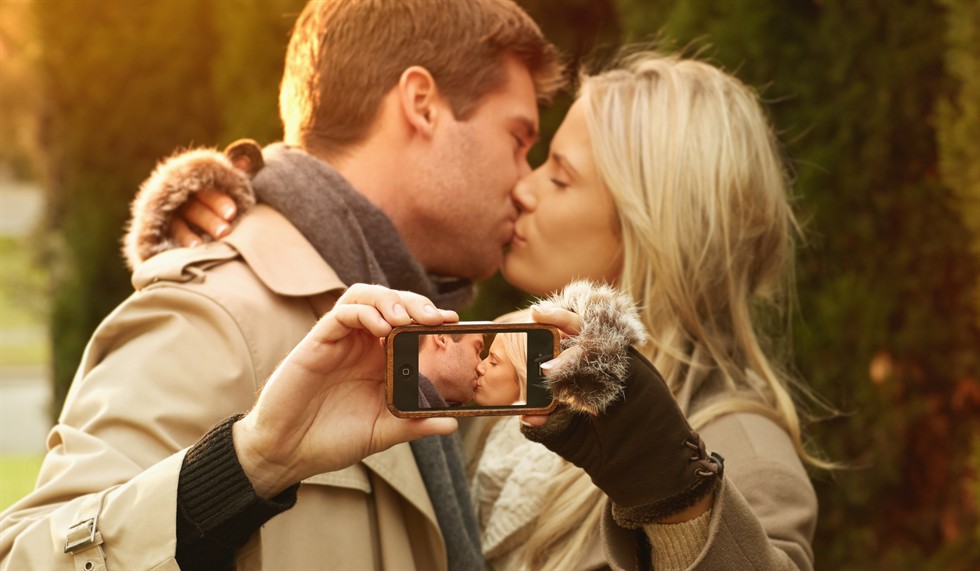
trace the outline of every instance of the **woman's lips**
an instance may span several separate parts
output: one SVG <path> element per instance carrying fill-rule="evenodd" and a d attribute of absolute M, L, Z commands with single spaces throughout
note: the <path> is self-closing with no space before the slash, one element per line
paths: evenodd
<path fill-rule="evenodd" d="M 518 231 L 515 226 L 515 230 L 511 242 L 512 246 L 520 244 L 526 244 L 527 242 L 526 238 Z"/>

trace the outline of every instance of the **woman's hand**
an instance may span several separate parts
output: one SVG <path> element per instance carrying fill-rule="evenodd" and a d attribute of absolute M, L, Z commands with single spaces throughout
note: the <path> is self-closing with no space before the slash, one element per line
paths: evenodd
<path fill-rule="evenodd" d="M 219 239 L 227 235 L 231 228 L 231 224 L 239 213 L 236 203 L 228 194 L 211 189 L 203 189 L 189 196 L 187 202 L 180 207 L 170 226 L 170 238 L 182 247 L 192 247 L 202 244 L 205 235 L 213 239 Z"/>
<path fill-rule="evenodd" d="M 193 246 L 212 239 L 218 239 L 228 234 L 235 219 L 255 204 L 255 198 L 250 179 L 264 166 L 261 150 L 253 141 L 242 140 L 234 143 L 223 153 L 210 149 L 196 149 L 184 152 L 160 162 L 151 175 L 141 186 L 131 206 L 131 218 L 125 238 L 123 251 L 130 269 L 135 269 L 144 261 L 161 252 L 180 246 Z"/>
<path fill-rule="evenodd" d="M 252 411 L 234 425 L 233 433 L 235 448 L 242 466 L 259 496 L 267 498 L 312 475 L 342 469 L 395 444 L 434 434 L 448 434 L 457 428 L 453 418 L 401 419 L 392 416 L 386 408 L 384 375 L 385 359 L 383 338 L 396 326 L 417 322 L 428 326 L 459 321 L 456 312 L 437 310 L 428 298 L 412 293 L 392 290 L 378 286 L 358 284 L 350 288 L 287 357 L 265 385 Z"/>
<path fill-rule="evenodd" d="M 534 322 L 552 325 L 558 328 L 562 339 L 577 336 L 581 329 L 582 324 L 581 317 L 575 313 L 552 305 L 533 305 L 531 309 L 531 317 Z M 576 358 L 580 349 L 576 346 L 562 353 L 553 359 L 541 365 L 541 368 L 546 374 L 563 363 Z M 548 415 L 526 415 L 521 417 L 521 421 L 525 426 L 537 427 L 543 425 L 548 419 Z"/>
<path fill-rule="evenodd" d="M 577 281 L 534 309 L 532 319 L 557 326 L 563 335 L 562 345 L 567 350 L 543 366 L 551 390 L 559 404 L 549 416 L 525 417 L 522 433 L 585 470 L 596 484 L 612 501 L 612 516 L 622 526 L 634 530 L 653 523 L 684 520 L 709 508 L 713 491 L 722 474 L 721 456 L 709 455 L 699 435 L 692 430 L 658 370 L 633 347 L 646 339 L 632 300 L 610 287 Z"/>
<path fill-rule="evenodd" d="M 225 189 L 218 187 L 213 188 L 209 187 L 192 194 L 180 208 L 170 227 L 170 238 L 180 246 L 189 247 L 201 244 L 205 235 L 215 240 L 224 237 L 231 230 L 231 224 L 239 213 L 237 203 Z M 251 180 L 264 166 L 262 150 L 255 141 L 248 139 L 241 139 L 232 143 L 225 149 L 224 154 L 234 168 L 243 173 Z M 199 235 L 198 230 L 204 233 Z"/>

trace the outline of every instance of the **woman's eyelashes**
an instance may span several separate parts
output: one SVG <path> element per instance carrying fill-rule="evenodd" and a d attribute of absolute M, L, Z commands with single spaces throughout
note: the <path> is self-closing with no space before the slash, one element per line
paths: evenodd
<path fill-rule="evenodd" d="M 568 187 L 569 183 L 563 181 L 557 178 L 552 177 L 550 180 L 556 187 L 560 189 L 564 189 Z"/>

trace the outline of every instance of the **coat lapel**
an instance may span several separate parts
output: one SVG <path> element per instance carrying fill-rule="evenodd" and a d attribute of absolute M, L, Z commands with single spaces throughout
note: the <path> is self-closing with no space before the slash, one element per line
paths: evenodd
<path fill-rule="evenodd" d="M 438 528 L 438 524 L 434 510 L 412 452 L 410 445 L 406 443 L 394 446 L 387 450 L 370 456 L 364 459 L 363 463 L 378 476 L 404 497 Z"/>

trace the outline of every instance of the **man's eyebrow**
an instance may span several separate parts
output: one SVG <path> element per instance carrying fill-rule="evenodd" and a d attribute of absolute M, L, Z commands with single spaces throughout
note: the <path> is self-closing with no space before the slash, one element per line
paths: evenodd
<path fill-rule="evenodd" d="M 551 159 L 558 163 L 561 168 L 565 170 L 571 175 L 575 178 L 580 178 L 578 173 L 570 163 L 565 156 L 557 152 L 551 151 Z"/>

